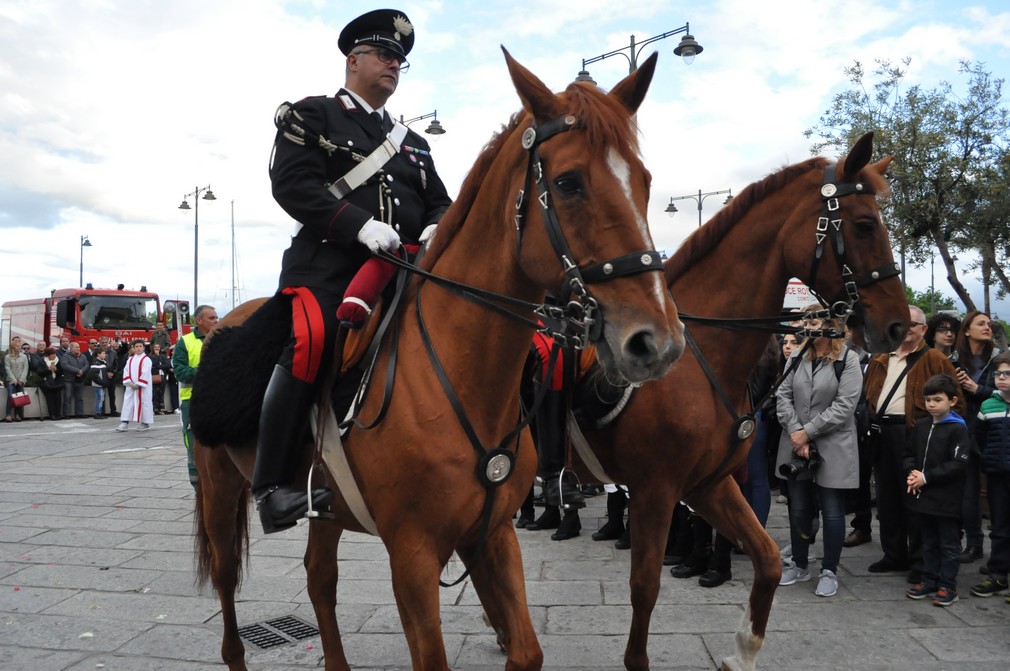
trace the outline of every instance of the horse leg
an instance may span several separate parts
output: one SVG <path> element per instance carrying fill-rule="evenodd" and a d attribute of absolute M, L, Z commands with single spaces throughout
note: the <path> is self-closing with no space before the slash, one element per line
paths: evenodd
<path fill-rule="evenodd" d="M 538 671 L 543 666 L 543 654 L 536 637 L 529 614 L 524 581 L 521 551 L 510 518 L 490 530 L 479 555 L 477 545 L 457 549 L 457 553 L 471 571 L 470 577 L 491 625 L 499 634 L 499 643 L 507 653 L 506 671 Z"/>
<path fill-rule="evenodd" d="M 308 592 L 315 613 L 321 636 L 326 671 L 350 671 L 344 652 L 335 611 L 338 576 L 337 550 L 342 531 L 333 521 L 318 519 L 310 521 L 308 540 L 304 561 L 307 577 Z"/>
<path fill-rule="evenodd" d="M 648 486 L 631 487 L 630 501 L 631 514 L 634 524 L 634 535 L 631 549 L 632 555 L 630 582 L 630 598 L 633 610 L 632 621 L 624 657 L 625 667 L 632 671 L 646 671 L 650 668 L 647 647 L 651 616 L 659 593 L 662 562 L 676 498 L 676 492 Z"/>
<path fill-rule="evenodd" d="M 730 476 L 693 498 L 688 502 L 696 510 L 725 537 L 745 551 L 750 557 L 755 571 L 749 602 L 740 627 L 735 636 L 736 646 L 735 654 L 724 659 L 721 668 L 725 671 L 751 671 L 755 670 L 756 656 L 763 643 L 773 598 L 781 576 L 781 560 L 777 546 L 758 521 L 735 481 Z"/>
<path fill-rule="evenodd" d="M 413 671 L 441 671 L 449 669 L 441 629 L 439 590 L 439 577 L 452 552 L 450 547 L 440 553 L 436 550 L 435 541 L 407 529 L 395 536 L 384 540 L 389 551 L 393 588 L 404 632 L 411 654 Z"/>
<path fill-rule="evenodd" d="M 209 574 L 219 598 L 224 629 L 221 650 L 222 660 L 228 665 L 229 671 L 246 671 L 244 646 L 239 635 L 235 606 L 235 593 L 241 576 L 242 554 L 247 535 L 247 503 L 248 491 L 245 478 L 231 460 L 225 448 L 207 449 L 197 442 L 194 446 L 194 457 L 198 474 L 196 514 L 198 557 L 198 578 L 201 582 Z"/>

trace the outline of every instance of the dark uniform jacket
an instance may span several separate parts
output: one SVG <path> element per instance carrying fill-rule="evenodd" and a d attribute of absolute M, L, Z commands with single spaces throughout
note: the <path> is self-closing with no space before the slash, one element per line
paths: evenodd
<path fill-rule="evenodd" d="M 413 131 L 409 131 L 401 144 L 399 154 L 391 158 L 375 176 L 340 200 L 325 187 L 342 177 L 358 163 L 352 155 L 367 156 L 381 144 L 393 123 L 385 114 L 384 129 L 342 88 L 334 97 L 309 97 L 291 106 L 303 119 L 294 122 L 320 134 L 340 148 L 330 153 L 314 144 L 298 145 L 278 131 L 270 173 L 274 197 L 284 210 L 302 225 L 284 254 L 280 282 L 280 287 L 301 286 L 325 289 L 342 295 L 346 285 L 370 255 L 368 249 L 356 240 L 357 233 L 369 218 L 392 222 L 404 243 L 416 243 L 425 227 L 438 221 L 451 201 L 431 159 L 429 144 Z M 392 212 L 380 217 L 380 182 L 388 189 Z"/>
<path fill-rule="evenodd" d="M 915 512 L 939 517 L 960 518 L 964 484 L 967 473 L 969 454 L 974 449 L 971 436 L 964 420 L 952 412 L 942 422 L 934 424 L 931 415 L 918 420 L 909 435 L 905 447 L 903 472 L 906 477 L 913 470 L 923 471 L 926 483 L 917 495 L 906 494 L 909 508 Z"/>
<path fill-rule="evenodd" d="M 956 381 L 956 370 L 947 357 L 937 350 L 928 347 L 922 340 L 916 351 L 919 357 L 907 374 L 903 381 L 906 385 L 905 404 L 904 414 L 907 428 L 911 428 L 918 419 L 929 416 L 925 406 L 925 400 L 922 390 L 929 378 L 937 374 L 944 373 L 949 375 Z M 885 399 L 891 389 L 883 389 L 890 354 L 884 353 L 872 358 L 865 372 L 864 385 L 865 394 L 871 415 L 876 417 L 883 412 L 883 408 L 878 409 L 876 405 Z M 958 384 L 957 400 L 954 410 L 960 414 L 966 412 L 965 396 Z"/>

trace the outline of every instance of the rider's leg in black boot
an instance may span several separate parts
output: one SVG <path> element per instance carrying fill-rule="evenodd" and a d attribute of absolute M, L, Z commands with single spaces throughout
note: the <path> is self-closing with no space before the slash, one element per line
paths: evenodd
<path fill-rule="evenodd" d="M 627 503 L 627 497 L 624 491 L 619 488 L 616 492 L 608 493 L 607 498 L 607 522 L 596 532 L 592 534 L 592 540 L 596 541 L 615 540 L 621 537 L 625 530 L 624 517 L 624 513 Z"/>
<path fill-rule="evenodd" d="M 551 535 L 551 539 L 557 541 L 561 541 L 580 536 L 581 524 L 577 508 L 566 511 L 556 532 Z"/>
<path fill-rule="evenodd" d="M 563 391 L 550 389 L 546 391 L 535 420 L 535 441 L 539 456 L 539 474 L 543 481 L 544 498 L 547 505 L 560 506 L 566 509 L 585 507 L 585 499 L 580 487 L 563 479 L 567 444 L 565 431 L 567 410 Z"/>
<path fill-rule="evenodd" d="M 256 459 L 252 483 L 252 492 L 257 503 L 264 532 L 271 533 L 292 527 L 308 511 L 308 499 L 306 483 L 293 482 L 308 435 L 308 419 L 314 394 L 313 385 L 295 378 L 289 370 L 279 365 L 275 367 L 264 398 L 259 430 Z M 312 490 L 313 508 L 326 508 L 335 496 L 330 489 L 324 487 Z"/>
<path fill-rule="evenodd" d="M 527 530 L 556 529 L 560 526 L 561 515 L 558 507 L 547 505 L 540 517 L 526 525 Z"/>

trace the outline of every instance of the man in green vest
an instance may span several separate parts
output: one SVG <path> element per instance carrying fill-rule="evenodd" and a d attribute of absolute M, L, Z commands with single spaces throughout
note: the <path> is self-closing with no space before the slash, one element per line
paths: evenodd
<path fill-rule="evenodd" d="M 188 469 L 191 484 L 196 488 L 197 478 L 193 448 L 194 440 L 189 421 L 190 403 L 193 382 L 197 373 L 204 339 L 217 325 L 218 315 L 213 307 L 206 305 L 199 305 L 194 312 L 195 328 L 189 333 L 179 338 L 172 359 L 175 375 L 179 383 L 179 393 L 184 442 L 187 452 Z"/>

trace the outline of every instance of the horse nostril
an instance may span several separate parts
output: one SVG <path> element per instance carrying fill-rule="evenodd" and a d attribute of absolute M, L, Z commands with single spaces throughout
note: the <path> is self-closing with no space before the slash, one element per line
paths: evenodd
<path fill-rule="evenodd" d="M 903 340 L 907 331 L 901 322 L 896 321 L 891 324 L 888 329 L 888 333 L 891 342 L 895 344 L 895 346 Z"/>
<path fill-rule="evenodd" d="M 654 335 L 651 330 L 643 330 L 637 332 L 627 339 L 624 348 L 628 356 L 645 363 L 655 361 L 658 357 L 658 349 Z"/>

